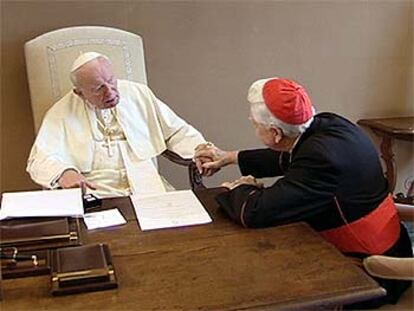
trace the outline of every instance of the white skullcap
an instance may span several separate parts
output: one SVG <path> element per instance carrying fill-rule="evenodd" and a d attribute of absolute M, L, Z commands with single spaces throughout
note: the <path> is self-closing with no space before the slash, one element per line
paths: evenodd
<path fill-rule="evenodd" d="M 249 87 L 248 94 L 247 98 L 248 102 L 252 104 L 259 103 L 264 103 L 263 93 L 262 91 L 265 83 L 273 79 L 279 79 L 276 77 L 272 78 L 261 79 L 256 81 Z"/>
<path fill-rule="evenodd" d="M 110 59 L 106 56 L 102 54 L 95 52 L 88 52 L 81 54 L 73 63 L 71 68 L 71 72 L 75 71 L 85 64 L 99 57 L 103 57 L 104 59 L 108 60 Z"/>

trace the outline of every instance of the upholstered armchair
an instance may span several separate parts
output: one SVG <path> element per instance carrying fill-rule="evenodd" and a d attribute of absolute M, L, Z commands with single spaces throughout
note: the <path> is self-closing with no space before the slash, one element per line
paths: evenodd
<path fill-rule="evenodd" d="M 80 26 L 60 29 L 46 33 L 33 39 L 25 44 L 25 52 L 27 71 L 35 129 L 37 133 L 46 111 L 72 88 L 71 82 L 69 77 L 70 67 L 73 62 L 82 52 L 95 51 L 105 54 L 110 58 L 117 77 L 121 79 L 125 79 L 146 84 L 147 80 L 143 44 L 142 38 L 135 34 L 114 28 L 95 26 Z M 169 150 L 163 152 L 163 156 L 180 165 L 188 167 L 189 177 L 192 189 L 203 188 L 202 179 L 191 159 L 184 159 Z"/>

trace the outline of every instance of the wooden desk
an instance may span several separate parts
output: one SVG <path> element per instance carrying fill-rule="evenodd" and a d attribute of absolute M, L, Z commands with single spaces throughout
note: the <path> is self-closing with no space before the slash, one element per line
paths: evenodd
<path fill-rule="evenodd" d="M 396 139 L 414 142 L 414 117 L 395 117 L 393 118 L 363 119 L 359 120 L 357 123 L 362 126 L 365 126 L 371 129 L 375 134 L 381 138 L 380 151 L 386 166 L 386 175 L 389 183 L 390 191 L 393 192 L 396 184 L 396 173 L 394 155 L 392 148 L 393 140 Z"/>
<path fill-rule="evenodd" d="M 229 310 L 249 309 L 274 310 L 294 309 L 303 310 L 308 308 L 319 309 L 369 299 L 383 295 L 384 291 L 370 278 L 305 224 L 301 223 L 266 229 L 244 229 L 230 222 L 218 208 L 213 196 L 223 189 L 210 189 L 197 192 L 200 199 L 207 207 L 214 221 L 207 225 L 143 232 L 139 230 L 128 198 L 105 200 L 105 209 L 117 205 L 129 221 L 124 226 L 107 230 L 89 231 L 89 242 L 106 242 L 110 246 L 119 283 L 119 289 L 60 297 L 49 296 L 49 276 L 44 276 L 10 280 L 3 280 L 3 300 L 0 304 L 2 311 L 49 309 L 58 310 L 104 310 L 117 309 L 140 310 Z"/>

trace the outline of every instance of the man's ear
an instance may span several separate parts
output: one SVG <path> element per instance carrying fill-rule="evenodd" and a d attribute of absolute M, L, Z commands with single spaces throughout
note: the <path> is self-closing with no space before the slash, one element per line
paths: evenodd
<path fill-rule="evenodd" d="M 277 144 L 281 141 L 284 135 L 283 134 L 282 130 L 276 127 L 271 127 L 270 130 L 273 136 L 274 142 Z"/>
<path fill-rule="evenodd" d="M 73 92 L 77 95 L 83 99 L 83 93 L 79 90 L 77 88 L 73 88 Z"/>

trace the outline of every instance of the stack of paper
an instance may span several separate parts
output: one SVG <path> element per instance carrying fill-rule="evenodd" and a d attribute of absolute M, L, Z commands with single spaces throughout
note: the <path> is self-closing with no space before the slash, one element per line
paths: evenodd
<path fill-rule="evenodd" d="M 3 193 L 0 212 L 0 220 L 11 218 L 24 217 L 76 217 L 83 216 L 84 212 L 83 206 L 81 188 L 76 188 L 74 189 L 51 190 L 37 191 Z"/>
<path fill-rule="evenodd" d="M 146 230 L 176 227 L 208 223 L 212 221 L 211 217 L 209 215 L 191 190 L 186 190 L 182 191 L 177 191 L 148 195 L 135 195 L 130 197 L 133 204 L 141 229 Z"/>

